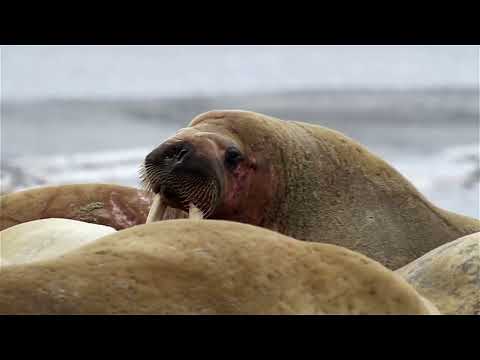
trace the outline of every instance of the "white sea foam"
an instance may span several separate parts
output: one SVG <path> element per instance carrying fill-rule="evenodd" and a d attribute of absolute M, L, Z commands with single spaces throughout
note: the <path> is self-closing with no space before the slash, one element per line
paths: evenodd
<path fill-rule="evenodd" d="M 478 178 L 475 178 L 475 173 L 479 168 L 479 144 L 466 145 L 451 147 L 437 154 L 422 156 L 417 155 L 413 156 L 403 155 L 392 156 L 388 159 L 391 164 L 416 186 L 418 190 L 424 194 L 427 198 L 442 208 L 478 218 L 480 217 L 480 209 L 479 205 L 480 199 Z"/>

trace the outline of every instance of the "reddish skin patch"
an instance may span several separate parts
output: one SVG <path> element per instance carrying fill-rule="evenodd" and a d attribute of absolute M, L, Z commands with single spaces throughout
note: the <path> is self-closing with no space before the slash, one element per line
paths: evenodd
<path fill-rule="evenodd" d="M 246 159 L 241 163 L 232 172 L 225 168 L 225 182 L 224 195 L 211 218 L 241 222 L 261 226 L 266 222 L 266 215 L 265 210 L 270 204 L 277 187 L 277 183 L 274 179 L 273 173 L 270 169 L 258 167 L 256 160 L 250 157 Z"/>
<path fill-rule="evenodd" d="M 122 229 L 130 227 L 136 225 L 145 223 L 146 219 L 144 215 L 140 211 L 139 213 L 139 208 L 133 209 L 129 206 L 128 202 L 123 201 L 121 195 L 115 192 L 112 192 L 109 200 L 111 221 L 116 225 L 114 227 L 118 229 Z"/>
<path fill-rule="evenodd" d="M 231 189 L 228 191 L 224 200 L 226 206 L 233 208 L 238 204 L 239 198 L 243 197 L 250 185 L 251 176 L 253 176 L 253 169 L 249 167 L 242 166 L 240 165 L 234 170 L 229 179 L 231 183 Z"/>

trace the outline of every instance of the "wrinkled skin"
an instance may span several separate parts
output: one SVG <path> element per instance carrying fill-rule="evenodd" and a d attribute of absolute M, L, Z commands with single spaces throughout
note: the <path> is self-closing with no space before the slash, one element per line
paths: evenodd
<path fill-rule="evenodd" d="M 170 220 L 132 227 L 104 237 L 55 259 L 3 268 L 0 278 L 0 314 L 430 314 L 436 312 L 406 281 L 381 265 L 359 254 L 337 246 L 298 241 L 268 230 L 239 223 L 207 220 Z"/>
<path fill-rule="evenodd" d="M 389 268 L 396 269 L 414 260 L 429 251 L 447 242 L 480 230 L 480 221 L 439 209 L 424 197 L 400 174 L 383 160 L 369 152 L 366 148 L 340 133 L 323 127 L 300 122 L 284 121 L 260 114 L 243 111 L 212 111 L 195 117 L 187 128 L 181 130 L 164 144 L 174 141 L 185 141 L 199 149 L 216 164 L 223 164 L 227 145 L 235 145 L 242 154 L 242 161 L 233 169 L 224 168 L 221 173 L 221 195 L 210 218 L 237 221 L 267 228 L 301 240 L 324 242 L 343 246 L 362 253 L 380 262 Z"/>

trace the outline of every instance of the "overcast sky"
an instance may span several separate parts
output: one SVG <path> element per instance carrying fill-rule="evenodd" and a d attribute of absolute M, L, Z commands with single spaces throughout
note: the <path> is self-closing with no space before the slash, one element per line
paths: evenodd
<path fill-rule="evenodd" d="M 302 89 L 341 88 L 411 88 L 445 86 L 477 87 L 479 80 L 479 46 L 474 46 L 1 46 L 1 82 L 3 99 L 40 99 L 74 97 L 143 97 L 233 94 Z"/>

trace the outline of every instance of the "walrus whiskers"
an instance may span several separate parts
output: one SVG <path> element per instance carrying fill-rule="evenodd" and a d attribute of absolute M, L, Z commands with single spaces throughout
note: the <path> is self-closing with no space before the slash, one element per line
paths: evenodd
<path fill-rule="evenodd" d="M 214 179 L 198 174 L 184 174 L 172 171 L 166 162 L 160 161 L 145 160 L 138 171 L 142 186 L 145 190 L 156 193 L 160 193 L 164 196 L 168 196 L 163 199 L 166 205 L 171 201 L 169 197 L 173 196 L 184 211 L 188 212 L 192 218 L 205 218 L 212 214 L 215 208 L 218 198 L 220 189 Z M 160 201 L 155 197 L 159 202 L 152 204 L 149 219 L 155 221 L 162 220 L 159 216 L 163 214 L 158 213 Z M 161 210 L 164 214 L 166 209 Z"/>

